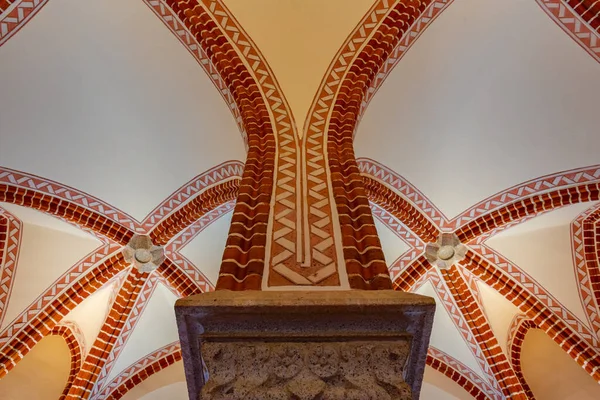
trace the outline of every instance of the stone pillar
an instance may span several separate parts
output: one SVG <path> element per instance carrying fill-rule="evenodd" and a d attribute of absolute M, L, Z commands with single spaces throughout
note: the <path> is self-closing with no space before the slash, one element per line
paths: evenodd
<path fill-rule="evenodd" d="M 246 291 L 240 292 L 220 291 L 198 295 L 179 300 L 175 306 L 190 399 L 215 400 L 296 400 L 399 400 L 418 399 L 424 370 L 435 305 L 432 298 L 409 293 L 383 290 L 379 291 Z"/>

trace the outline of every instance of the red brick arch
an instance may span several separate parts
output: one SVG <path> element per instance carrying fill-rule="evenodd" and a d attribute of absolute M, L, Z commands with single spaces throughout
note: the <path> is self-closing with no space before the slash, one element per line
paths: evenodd
<path fill-rule="evenodd" d="M 59 400 L 63 400 L 66 396 L 76 376 L 82 365 L 83 359 L 85 355 L 85 342 L 83 333 L 77 324 L 72 322 L 66 322 L 55 326 L 50 333 L 51 335 L 55 335 L 63 337 L 71 353 L 71 361 L 69 378 L 61 395 Z"/>
<path fill-rule="evenodd" d="M 8 307 L 8 303 L 11 293 L 19 257 L 22 233 L 22 223 L 16 216 L 0 207 L 0 325 L 2 325 L 6 311 Z"/>
<path fill-rule="evenodd" d="M 430 346 L 427 356 L 427 365 L 451 379 L 455 382 L 471 395 L 474 399 L 481 400 L 486 399 L 495 400 L 499 400 L 503 398 L 502 394 L 495 390 L 472 370 L 457 360 L 442 351 Z"/>
<path fill-rule="evenodd" d="M 527 383 L 522 372 L 521 361 L 521 349 L 526 335 L 529 329 L 536 328 L 534 322 L 523 315 L 516 315 L 511 324 L 509 331 L 509 336 L 507 346 L 507 350 L 509 359 L 518 378 L 525 389 L 527 394 L 530 399 L 536 399 L 531 389 Z"/>
<path fill-rule="evenodd" d="M 65 315 L 82 301 L 117 275 L 127 267 L 119 252 L 120 246 L 109 240 L 67 271 L 42 295 L 16 318 L 11 325 L 0 332 L 0 347 L 2 351 L 0 358 L 0 377 L 8 373 L 41 338 L 48 334 Z M 184 232 L 192 225 L 200 224 L 204 228 L 216 219 L 210 210 L 234 199 L 239 181 L 235 176 L 236 169 L 227 171 L 232 165 L 223 165 L 198 176 L 169 198 L 169 204 L 178 203 L 177 207 L 166 210 L 164 201 L 145 221 L 152 226 L 167 226 L 170 236 Z M 74 218 L 68 205 L 76 201 L 95 204 L 110 214 L 110 218 L 95 210 L 91 210 L 103 221 L 113 221 L 117 218 L 124 222 L 120 226 L 131 227 L 139 232 L 145 232 L 141 224 L 108 204 L 91 202 L 96 200 L 87 195 L 54 182 L 15 171 L 5 169 L 0 175 L 0 179 L 19 183 L 4 186 L 14 193 L 20 191 L 20 185 L 36 185 L 39 191 L 30 190 L 37 200 L 23 201 L 20 195 L 9 197 L 19 204 L 32 207 L 39 206 L 48 213 L 59 217 Z M 185 269 L 171 259 L 182 260 L 177 250 L 166 244 L 167 258 L 157 271 L 173 289 L 182 296 L 194 294 L 211 288 L 203 276 L 187 260 Z M 197 221 L 182 221 L 177 212 L 181 209 L 187 209 Z M 83 223 L 92 230 L 99 229 L 103 233 L 108 231 L 101 225 Z M 182 192 L 188 193 L 185 200 L 176 201 Z M 39 194 L 42 190 L 59 193 L 53 197 L 45 193 Z M 52 207 L 47 205 L 46 198 L 55 203 Z M 132 229 L 122 239 L 133 235 Z M 74 209 L 82 208 L 77 204 L 73 204 Z M 24 179 L 14 180 L 15 176 Z M 66 196 L 74 197 L 72 201 Z"/>

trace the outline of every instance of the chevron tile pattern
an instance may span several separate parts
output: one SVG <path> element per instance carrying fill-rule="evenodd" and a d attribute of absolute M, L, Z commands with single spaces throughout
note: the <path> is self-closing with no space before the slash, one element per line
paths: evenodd
<path fill-rule="evenodd" d="M 39 10 L 46 4 L 48 0 L 12 0 L 8 1 L 4 0 L 4 4 L 0 9 L 0 47 L 28 22 L 32 19 Z"/>
<path fill-rule="evenodd" d="M 132 387 L 140 383 L 147 377 L 173 364 L 181 359 L 181 354 L 179 342 L 174 342 L 159 349 L 137 361 L 128 367 L 113 379 L 97 397 L 98 400 L 111 399 L 119 399 Z"/>
<path fill-rule="evenodd" d="M 139 296 L 146 295 L 154 288 L 144 285 L 150 274 L 140 272 L 135 268 L 130 268 L 125 281 L 119 290 L 119 293 L 115 299 L 104 323 L 89 353 L 86 357 L 65 399 L 86 399 L 90 397 L 103 369 L 121 334 L 126 323 L 132 319 L 138 320 L 134 315 L 134 306 L 137 302 Z M 145 286 L 147 293 L 141 292 Z"/>
<path fill-rule="evenodd" d="M 482 371 L 484 372 L 486 381 L 494 387 L 494 389 L 500 391 L 500 388 L 494 377 L 489 361 L 485 356 L 465 317 L 457 303 L 457 299 L 452 294 L 446 280 L 442 278 L 437 270 L 431 269 L 426 276 L 425 280 L 430 282 L 455 326 L 467 345 Z"/>
<path fill-rule="evenodd" d="M 12 214 L 0 207 L 0 325 L 2 324 L 8 305 L 9 300 L 18 262 L 22 231 L 22 222 Z"/>
<path fill-rule="evenodd" d="M 159 275 L 154 272 L 149 275 L 144 283 L 134 303 L 129 316 L 126 320 L 124 325 L 120 332 L 118 333 L 112 350 L 106 358 L 95 383 L 90 398 L 96 398 L 98 394 L 104 387 L 107 379 L 116 361 L 127 343 L 129 338 L 133 332 L 138 321 L 145 309 L 148 302 L 155 290 L 159 281 Z"/>
<path fill-rule="evenodd" d="M 498 391 L 493 388 L 468 367 L 459 361 L 438 349 L 430 346 L 427 358 L 427 364 L 455 381 L 476 399 L 487 398 L 494 400 L 503 400 L 504 396 Z"/>
<path fill-rule="evenodd" d="M 600 62 L 600 23 L 598 15 L 600 11 L 598 4 L 584 0 L 571 0 L 567 1 L 561 0 L 535 0 L 545 13 L 576 42 L 596 60 Z M 588 3 L 591 7 L 588 8 Z"/>
<path fill-rule="evenodd" d="M 535 293 L 546 292 L 536 282 L 525 285 L 520 284 L 513 275 L 524 276 L 524 272 L 515 266 L 509 265 L 506 271 L 501 269 L 504 263 L 492 264 L 476 252 L 468 252 L 465 260 L 461 261 L 461 266 L 467 269 L 480 279 L 503 295 L 524 313 L 531 316 L 538 327 L 543 330 L 581 366 L 594 378 L 600 378 L 600 354 L 593 343 L 597 340 L 585 325 L 575 318 L 571 319 L 568 311 L 548 295 Z M 498 259 L 506 260 L 495 254 Z M 570 317 L 566 322 L 565 316 Z M 550 305 L 545 306 L 544 302 Z M 574 325 L 578 329 L 573 329 Z"/>
<path fill-rule="evenodd" d="M 493 376 L 494 385 L 498 385 L 505 396 L 512 399 L 527 399 L 525 390 L 515 373 L 502 350 L 482 309 L 471 292 L 460 270 L 455 264 L 450 269 L 441 271 L 444 280 L 460 311 L 460 315 L 470 316 L 465 319 L 466 328 L 473 334 L 474 342 L 481 352 L 489 367 L 485 371 Z"/>

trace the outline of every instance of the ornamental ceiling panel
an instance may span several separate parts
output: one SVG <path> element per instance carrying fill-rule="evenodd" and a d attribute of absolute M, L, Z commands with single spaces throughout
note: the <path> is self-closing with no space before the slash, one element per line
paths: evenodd
<path fill-rule="evenodd" d="M 220 265 L 228 234 L 232 216 L 232 212 L 228 212 L 213 222 L 196 236 L 192 239 L 180 250 L 180 254 L 190 260 L 202 274 L 204 274 L 210 283 L 214 286 L 217 281 Z"/>
<path fill-rule="evenodd" d="M 55 284 L 57 280 L 75 264 L 103 244 L 97 239 L 64 222 L 36 211 L 28 209 L 23 212 L 23 207 L 8 205 L 7 209 L 11 210 L 16 217 L 21 219 L 22 223 L 19 247 L 8 298 L 8 303 L 1 326 L 3 330 L 33 303 L 37 301 L 39 295 Z M 34 223 L 41 222 L 40 226 Z M 4 208 L 4 202 L 0 206 Z M 59 227 L 54 229 L 49 227 Z"/>
<path fill-rule="evenodd" d="M 307 117 L 307 113 L 329 64 L 344 41 L 373 4 L 375 0 L 302 0 L 260 0 L 256 1 L 236 0 L 223 1 L 256 44 L 271 67 L 288 101 L 298 128 L 298 133 L 302 135 L 304 122 Z"/>
<path fill-rule="evenodd" d="M 490 248 L 496 251 L 509 261 L 518 266 L 534 280 L 540 284 L 567 309 L 573 313 L 580 321 L 589 327 L 587 315 L 582 304 L 579 282 L 573 260 L 573 252 L 571 228 L 570 222 L 596 203 L 582 203 L 549 212 L 510 228 L 489 239 L 486 243 Z"/>
<path fill-rule="evenodd" d="M 566 33 L 533 1 L 464 0 L 453 2 L 442 11 L 405 53 L 372 100 L 358 129 L 355 144 L 357 155 L 372 158 L 400 173 L 420 190 L 450 218 L 479 201 L 520 182 L 547 174 L 599 163 L 596 149 L 600 144 L 600 137 L 597 133 L 597 94 L 600 90 L 600 64 Z"/>
<path fill-rule="evenodd" d="M 521 312 L 508 300 L 493 288 L 478 280 L 477 285 L 482 305 L 493 332 L 505 354 L 508 355 L 507 348 L 507 344 L 509 329 L 514 317 Z"/>
<path fill-rule="evenodd" d="M 162 283 L 158 283 L 144 306 L 138 311 L 139 315 L 134 325 L 128 327 L 129 331 L 123 338 L 127 337 L 121 352 L 115 359 L 103 383 L 102 387 L 106 386 L 129 366 L 140 359 L 158 349 L 170 343 L 178 341 L 177 326 L 175 321 L 174 306 L 177 297 L 166 287 Z"/>
<path fill-rule="evenodd" d="M 526 334 L 521 352 L 523 373 L 537 399 L 560 400 L 594 400 L 600 397 L 600 386 L 588 375 L 565 353 L 542 331 L 538 329 L 530 329 Z"/>
<path fill-rule="evenodd" d="M 197 61 L 142 0 L 122 2 L 114 0 L 86 3 L 69 0 L 48 3 L 29 23 L 0 48 L 0 130 L 2 134 L 0 150 L 1 165 L 39 175 L 76 188 L 99 198 L 141 220 L 163 199 L 197 174 L 230 159 L 245 159 L 244 142 L 231 111 L 210 79 L 202 70 Z"/>
<path fill-rule="evenodd" d="M 65 323 L 72 322 L 77 324 L 83 334 L 85 348 L 81 350 L 87 353 L 92 347 L 105 320 L 107 314 L 109 310 L 119 282 L 117 280 L 106 285 L 89 296 L 78 305 L 61 320 L 61 323 Z"/>
<path fill-rule="evenodd" d="M 436 311 L 433 330 L 431 337 L 430 345 L 444 352 L 454 358 L 461 361 L 465 365 L 472 370 L 485 380 L 487 376 L 483 371 L 481 367 L 481 362 L 476 359 L 471 350 L 474 347 L 466 342 L 458 331 L 452 316 L 449 315 L 447 309 L 444 307 L 444 303 L 430 282 L 426 282 L 419 288 L 413 292 L 432 297 L 436 300 Z"/>

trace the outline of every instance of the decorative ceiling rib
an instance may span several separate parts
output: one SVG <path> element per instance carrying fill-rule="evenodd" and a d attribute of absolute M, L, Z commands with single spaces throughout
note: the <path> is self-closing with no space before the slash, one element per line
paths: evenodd
<path fill-rule="evenodd" d="M 229 202 L 235 199 L 238 184 L 234 185 L 241 168 L 239 161 L 219 165 L 193 179 L 163 202 L 141 223 L 103 202 L 83 193 L 51 181 L 6 169 L 0 173 L 0 193 L 3 193 L 2 201 L 15 203 L 35 208 L 41 211 L 67 219 L 95 232 L 101 237 L 108 236 L 107 241 L 64 274 L 45 294 L 41 296 L 10 325 L 0 332 L 0 345 L 2 349 L 0 376 L 4 375 L 73 308 L 88 296 L 125 270 L 128 266 L 120 253 L 121 248 L 134 233 L 153 233 L 156 227 L 169 227 L 155 232 L 168 241 L 177 235 L 178 239 L 166 246 L 167 260 L 156 270 L 181 297 L 207 290 L 212 287 L 205 278 L 191 263 L 178 253 L 178 246 L 223 214 L 230 206 Z M 188 214 L 184 217 L 178 212 L 184 208 Z M 120 238 L 121 243 L 114 243 L 113 238 Z M 119 227 L 116 234 L 114 230 L 115 224 Z M 126 221 L 125 225 L 116 221 Z M 38 190 L 25 189 L 34 187 Z M 25 196 L 28 190 L 31 195 Z"/>
<path fill-rule="evenodd" d="M 514 317 L 509 329 L 510 333 L 508 339 L 507 350 L 508 348 L 508 357 L 516 374 L 530 399 L 535 399 L 534 395 L 526 381 L 523 375 L 521 365 L 521 348 L 527 331 L 532 328 L 536 328 L 535 324 L 529 319 L 521 314 Z"/>
<path fill-rule="evenodd" d="M 82 365 L 83 359 L 85 356 L 85 340 L 82 332 L 76 323 L 68 322 L 66 323 L 62 323 L 55 326 L 50 333 L 50 335 L 57 335 L 63 337 L 71 353 L 71 363 L 69 377 L 64 390 L 59 400 L 63 400 L 67 395 L 70 388 Z"/>

